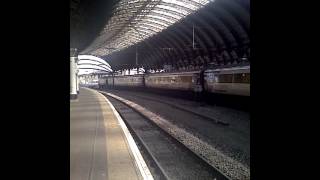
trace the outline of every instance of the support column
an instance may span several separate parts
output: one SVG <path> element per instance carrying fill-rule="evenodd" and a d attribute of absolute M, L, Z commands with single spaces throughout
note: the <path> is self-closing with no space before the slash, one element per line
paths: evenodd
<path fill-rule="evenodd" d="M 70 49 L 70 99 L 77 99 L 77 76 L 76 71 L 77 55 L 77 49 Z"/>
<path fill-rule="evenodd" d="M 77 94 L 79 94 L 79 92 L 80 80 L 78 76 L 78 72 L 77 75 Z"/>
<path fill-rule="evenodd" d="M 77 63 L 78 59 L 77 60 L 75 64 L 76 70 L 76 89 L 78 95 L 79 93 L 79 78 L 78 74 L 79 72 Z"/>

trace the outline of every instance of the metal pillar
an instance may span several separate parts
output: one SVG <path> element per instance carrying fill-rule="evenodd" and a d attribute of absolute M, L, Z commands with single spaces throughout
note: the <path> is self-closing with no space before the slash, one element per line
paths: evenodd
<path fill-rule="evenodd" d="M 192 37 L 192 43 L 193 51 L 195 49 L 194 36 L 194 25 L 193 23 L 192 34 L 193 34 Z"/>
<path fill-rule="evenodd" d="M 77 55 L 76 49 L 70 49 L 70 99 L 77 99 L 77 75 L 76 71 Z"/>
<path fill-rule="evenodd" d="M 139 65 L 138 60 L 138 48 L 136 46 L 136 55 L 135 59 L 136 57 L 135 61 L 136 60 L 137 74 L 139 74 L 139 68 L 138 63 Z"/>
<path fill-rule="evenodd" d="M 79 94 L 79 89 L 80 81 L 78 73 L 79 73 L 79 71 L 77 68 L 77 74 L 76 75 L 77 79 L 76 77 L 77 82 L 76 86 L 77 85 L 76 91 L 77 89 L 77 94 Z"/>
<path fill-rule="evenodd" d="M 76 80 L 76 89 L 78 95 L 79 93 L 79 83 L 78 70 L 78 63 L 77 65 L 78 60 L 78 58 L 76 62 L 75 61 L 75 66 Z"/>

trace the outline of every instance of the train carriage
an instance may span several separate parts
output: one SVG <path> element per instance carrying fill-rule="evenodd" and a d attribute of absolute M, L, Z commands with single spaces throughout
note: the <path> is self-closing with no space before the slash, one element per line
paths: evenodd
<path fill-rule="evenodd" d="M 171 73 L 167 73 L 151 74 L 145 75 L 145 86 L 151 88 L 169 89 L 174 90 L 193 91 L 195 84 L 199 81 L 199 77 L 200 71 L 193 71 L 191 72 L 187 72 Z"/>
<path fill-rule="evenodd" d="M 129 75 L 127 76 L 114 76 L 114 86 L 120 86 L 125 87 L 123 86 L 132 87 L 140 87 L 144 86 L 144 80 L 143 75 Z"/>
<path fill-rule="evenodd" d="M 107 77 L 101 77 L 98 79 L 98 83 L 99 89 L 105 89 L 107 86 Z"/>
<path fill-rule="evenodd" d="M 114 76 L 109 76 L 101 78 L 101 83 L 99 79 L 99 86 L 104 87 L 126 88 L 147 89 L 151 89 L 155 90 L 160 91 L 166 90 L 166 94 L 170 91 L 175 91 L 192 93 L 200 89 L 209 94 L 231 95 L 244 96 L 250 96 L 250 65 L 243 65 L 241 66 L 234 67 L 214 68 L 210 68 L 204 71 L 174 72 L 176 73 L 156 73 L 140 75 Z"/>
<path fill-rule="evenodd" d="M 204 87 L 206 92 L 212 93 L 227 94 L 245 96 L 250 96 L 250 66 L 245 66 L 241 67 L 221 68 L 217 69 L 207 70 L 204 73 Z"/>

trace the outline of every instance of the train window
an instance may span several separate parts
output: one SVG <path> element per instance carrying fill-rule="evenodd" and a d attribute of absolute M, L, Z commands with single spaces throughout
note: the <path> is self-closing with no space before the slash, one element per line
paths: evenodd
<path fill-rule="evenodd" d="M 190 76 L 182 76 L 181 79 L 182 82 L 188 82 L 192 81 L 192 77 Z"/>
<path fill-rule="evenodd" d="M 164 77 L 162 77 L 162 81 L 165 82 L 166 82 L 168 78 Z"/>
<path fill-rule="evenodd" d="M 219 82 L 219 80 L 218 76 L 214 76 L 214 82 Z M 210 81 L 211 83 L 211 80 Z"/>
<path fill-rule="evenodd" d="M 232 83 L 233 75 L 234 74 L 221 74 L 216 76 L 219 77 L 217 79 L 219 80 L 215 82 L 220 83 Z"/>
<path fill-rule="evenodd" d="M 205 73 L 204 76 L 204 80 L 205 80 L 212 83 L 215 79 L 215 77 L 213 73 Z M 193 83 L 193 80 L 192 81 Z"/>
<path fill-rule="evenodd" d="M 239 74 L 234 74 L 234 83 L 248 83 L 246 84 L 250 83 L 250 74 L 248 73 L 243 73 Z"/>

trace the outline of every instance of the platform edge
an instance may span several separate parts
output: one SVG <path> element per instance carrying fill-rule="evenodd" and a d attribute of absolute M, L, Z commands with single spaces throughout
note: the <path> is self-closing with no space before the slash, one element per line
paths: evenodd
<path fill-rule="evenodd" d="M 139 150 L 131 134 L 123 120 L 110 101 L 102 94 L 98 91 L 92 89 L 86 88 L 92 91 L 94 91 L 103 97 L 109 105 L 117 119 L 126 138 L 127 144 L 128 144 L 132 154 L 133 154 L 136 166 L 137 166 L 140 172 L 140 173 L 144 180 L 154 180 L 154 179 Z"/>

